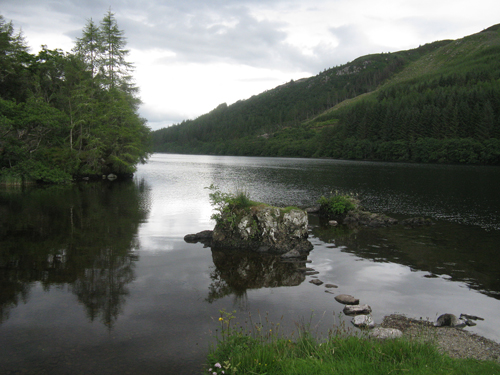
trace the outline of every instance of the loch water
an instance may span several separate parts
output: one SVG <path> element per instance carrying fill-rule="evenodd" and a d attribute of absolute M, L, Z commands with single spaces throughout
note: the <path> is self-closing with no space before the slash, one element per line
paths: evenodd
<path fill-rule="evenodd" d="M 28 187 L 24 189 L 0 188 L 0 370 L 4 374 L 202 374 L 204 360 L 219 326 L 220 310 L 233 311 L 238 321 L 281 322 L 284 331 L 294 329 L 296 324 L 307 322 L 320 336 L 335 324 L 350 327 L 350 319 L 341 316 L 342 306 L 334 300 L 335 294 L 351 294 L 372 307 L 374 320 L 379 324 L 385 315 L 396 313 L 433 320 L 442 313 L 468 313 L 485 318 L 467 330 L 500 342 L 500 168 L 490 167 L 361 162 L 332 160 L 154 154 L 146 165 L 140 165 L 133 181 L 106 181 L 60 186 Z M 213 184 L 224 191 L 246 190 L 253 200 L 280 206 L 314 206 L 319 197 L 337 191 L 357 195 L 366 210 L 385 213 L 400 220 L 417 216 L 431 217 L 435 225 L 411 229 L 398 225 L 386 228 L 361 228 L 354 230 L 324 225 L 314 214 L 309 217 L 309 238 L 314 246 L 306 265 L 319 273 L 308 277 L 293 264 L 281 262 L 274 257 L 211 251 L 205 245 L 185 243 L 183 236 L 214 227 L 207 187 Z M 313 277 L 337 286 L 332 293 L 309 282 Z"/>

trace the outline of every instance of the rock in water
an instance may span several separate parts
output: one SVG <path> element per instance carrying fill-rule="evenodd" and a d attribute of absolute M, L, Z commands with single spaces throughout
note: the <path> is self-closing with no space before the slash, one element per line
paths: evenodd
<path fill-rule="evenodd" d="M 372 317 L 369 315 L 357 315 L 351 321 L 354 326 L 361 328 L 372 328 L 376 325 L 375 324 Z"/>
<path fill-rule="evenodd" d="M 344 294 L 340 294 L 335 297 L 335 300 L 340 303 L 347 305 L 355 305 L 359 304 L 359 299 L 354 298 L 353 296 Z"/>
<path fill-rule="evenodd" d="M 323 284 L 323 282 L 321 280 L 317 279 L 313 279 L 309 281 L 311 282 L 309 283 L 311 283 L 318 286 Z"/>
<path fill-rule="evenodd" d="M 435 321 L 434 326 L 439 327 L 449 326 L 450 327 L 461 328 L 466 326 L 467 325 L 467 321 L 466 320 L 457 318 L 454 314 L 447 313 L 438 317 L 436 323 Z"/>
<path fill-rule="evenodd" d="M 360 305 L 346 305 L 344 309 L 343 308 L 343 313 L 346 315 L 351 315 L 368 314 L 372 312 L 371 306 L 364 304 Z"/>
<path fill-rule="evenodd" d="M 338 288 L 338 286 L 333 284 L 325 284 L 325 288 Z"/>
<path fill-rule="evenodd" d="M 297 252 L 302 255 L 308 254 L 314 246 L 307 240 L 308 234 L 308 216 L 306 212 L 298 209 L 286 210 L 271 206 L 259 205 L 234 210 L 229 213 L 223 215 L 214 228 L 212 242 L 212 249 L 223 249 L 246 250 L 278 254 L 288 254 L 284 257 L 296 257 Z"/>
<path fill-rule="evenodd" d="M 195 234 L 189 234 L 184 237 L 184 241 L 189 243 L 193 243 L 209 241 L 212 239 L 212 231 L 210 230 L 204 230 L 206 231 L 202 231 Z"/>
<path fill-rule="evenodd" d="M 409 228 L 413 228 L 432 225 L 434 224 L 430 219 L 421 217 L 414 217 L 416 218 L 411 218 L 403 220 L 402 223 L 405 227 Z"/>

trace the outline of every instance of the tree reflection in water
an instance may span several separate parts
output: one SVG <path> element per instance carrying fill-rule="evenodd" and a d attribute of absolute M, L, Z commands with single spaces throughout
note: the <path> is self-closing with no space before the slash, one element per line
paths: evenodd
<path fill-rule="evenodd" d="M 21 301 L 28 302 L 30 290 L 35 283 L 40 283 L 47 292 L 52 287 L 60 287 L 67 285 L 85 307 L 90 320 L 98 319 L 111 328 L 118 318 L 128 295 L 127 285 L 134 280 L 134 264 L 138 259 L 137 251 L 138 245 L 136 236 L 139 223 L 144 220 L 148 212 L 148 189 L 144 182 L 107 182 L 35 189 L 25 192 L 18 191 L 0 192 L 0 298 L 0 323 L 8 318 L 10 310 Z"/>

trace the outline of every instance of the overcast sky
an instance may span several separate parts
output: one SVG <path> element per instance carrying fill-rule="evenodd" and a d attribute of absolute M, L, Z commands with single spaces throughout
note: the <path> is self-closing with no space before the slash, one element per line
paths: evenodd
<path fill-rule="evenodd" d="M 22 30 L 33 53 L 38 53 L 41 45 L 70 51 L 90 17 L 98 24 L 110 7 L 120 27 L 125 33 L 130 51 L 129 59 L 136 67 L 134 75 L 143 103 L 139 111 L 148 121 L 150 128 L 156 129 L 196 117 L 211 110 L 221 103 L 231 104 L 294 79 L 315 75 L 327 68 L 346 63 L 366 54 L 410 49 L 436 40 L 457 39 L 480 31 L 500 21 L 500 0 L 383 0 L 157 0 L 0 0 L 0 12 L 6 20 L 12 20 L 16 31 Z"/>

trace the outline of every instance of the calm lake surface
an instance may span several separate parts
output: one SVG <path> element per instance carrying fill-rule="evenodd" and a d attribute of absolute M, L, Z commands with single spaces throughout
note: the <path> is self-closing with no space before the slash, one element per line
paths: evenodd
<path fill-rule="evenodd" d="M 350 293 L 372 307 L 374 320 L 379 324 L 384 316 L 395 312 L 434 320 L 441 313 L 468 313 L 486 318 L 467 330 L 500 342 L 500 168 L 357 162 L 326 160 L 200 156 L 154 154 L 146 165 L 140 165 L 134 181 L 91 183 L 20 190 L 0 189 L 0 373 L 10 374 L 199 374 L 218 325 L 219 310 L 236 311 L 237 320 L 242 323 L 251 313 L 253 320 L 281 322 L 284 331 L 294 328 L 296 322 L 310 321 L 319 334 L 345 319 L 338 316 L 343 308 L 325 288 L 308 283 L 313 277 L 338 286 L 334 294 Z M 310 240 L 314 246 L 307 265 L 320 273 L 309 277 L 273 257 L 260 257 L 214 252 L 200 244 L 184 243 L 183 236 L 213 227 L 207 189 L 212 183 L 228 193 L 240 188 L 248 191 L 252 199 L 280 206 L 313 206 L 319 197 L 336 190 L 357 194 L 366 209 L 402 219 L 417 216 L 431 217 L 436 225 L 408 230 L 400 225 L 388 228 L 351 230 L 324 227 L 316 216 L 310 215 Z"/>

